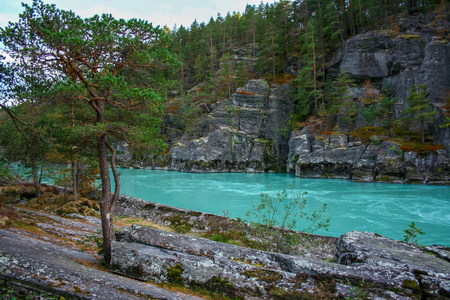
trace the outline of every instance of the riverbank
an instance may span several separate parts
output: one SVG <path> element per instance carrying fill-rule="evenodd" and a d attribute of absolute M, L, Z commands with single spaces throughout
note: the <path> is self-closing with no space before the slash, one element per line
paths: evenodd
<path fill-rule="evenodd" d="M 99 238 L 100 220 L 95 217 L 85 217 L 81 215 L 73 215 L 62 217 L 50 213 L 18 207 L 8 206 L 8 210 L 12 220 L 12 225 L 0 230 L 0 294 L 6 299 L 22 299 L 39 296 L 43 299 L 111 299 L 200 299 L 196 297 L 178 292 L 172 291 L 112 273 L 100 263 L 100 257 L 96 254 L 97 246 L 94 240 Z"/>
<path fill-rule="evenodd" d="M 22 295 L 44 295 L 70 298 L 93 299 L 194 299 L 192 288 L 202 286 L 204 291 L 197 296 L 216 299 L 259 297 L 263 299 L 279 299 L 287 295 L 312 296 L 320 298 L 374 296 L 384 299 L 417 299 L 424 297 L 431 299 L 444 299 L 450 295 L 450 249 L 437 246 L 423 248 L 389 239 L 372 233 L 350 232 L 339 239 L 308 234 L 296 257 L 215 242 L 198 237 L 202 231 L 232 231 L 234 225 L 229 218 L 157 204 L 127 196 L 121 195 L 116 212 L 116 224 L 120 230 L 114 248 L 112 271 L 128 276 L 120 276 L 103 267 L 96 252 L 100 226 L 94 199 L 83 199 L 70 205 L 72 210 L 84 211 L 87 215 L 55 209 L 54 205 L 59 199 L 55 193 L 50 198 L 54 199 L 47 212 L 26 205 L 37 206 L 45 204 L 34 199 L 29 200 L 16 198 L 14 203 L 5 200 L 2 194 L 1 216 L 10 220 L 0 231 L 0 267 L 2 296 L 13 292 Z M 173 230 L 183 231 L 190 234 L 176 234 Z M 157 282 L 165 288 L 154 286 Z M 164 281 L 173 282 L 169 286 Z M 168 286 L 178 291 L 168 290 Z"/>

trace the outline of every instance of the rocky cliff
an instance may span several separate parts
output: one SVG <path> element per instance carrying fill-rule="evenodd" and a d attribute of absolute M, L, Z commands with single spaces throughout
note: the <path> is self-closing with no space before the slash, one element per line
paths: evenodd
<path fill-rule="evenodd" d="M 387 135 L 374 135 L 363 138 L 328 131 L 324 134 L 316 134 L 308 127 L 292 132 L 289 144 L 290 150 L 286 168 L 300 177 L 341 178 L 368 181 L 450 184 L 450 128 L 444 126 L 446 109 L 443 105 L 450 92 L 450 45 L 443 29 L 448 28 L 448 20 L 441 24 L 436 24 L 434 15 L 417 15 L 400 21 L 397 30 L 373 31 L 350 38 L 337 53 L 328 65 L 328 77 L 332 79 L 346 72 L 357 84 L 351 88 L 350 97 L 362 107 L 369 93 L 379 96 L 383 90 L 388 90 L 393 98 L 397 97 L 398 101 L 395 107 L 396 119 L 404 116 L 405 109 L 409 107 L 408 98 L 410 87 L 426 84 L 428 96 L 432 101 L 437 114 L 434 124 L 428 128 L 434 144 L 443 146 L 430 147 L 429 151 L 416 151 L 402 147 L 401 141 L 391 138 Z M 369 124 L 363 117 L 360 109 L 353 128 L 359 130 Z M 338 122 L 337 127 L 345 132 L 345 125 Z M 371 83 L 370 92 L 364 84 L 368 79 Z"/>
<path fill-rule="evenodd" d="M 294 106 L 287 96 L 288 85 L 273 84 L 271 88 L 265 80 L 252 80 L 244 87 L 239 89 L 233 94 L 231 99 L 225 99 L 215 104 L 211 112 L 199 120 L 199 127 L 204 136 L 194 139 L 189 139 L 186 133 L 172 149 L 170 170 L 176 170 L 188 172 L 251 172 L 284 171 L 284 163 L 287 157 L 288 151 L 287 145 L 288 137 L 281 131 L 286 128 L 290 116 Z"/>
<path fill-rule="evenodd" d="M 365 142 L 355 141 L 344 134 L 313 134 L 308 126 L 301 131 L 292 132 L 289 142 L 289 153 L 287 165 L 288 170 L 295 173 L 299 177 L 327 178 L 352 179 L 356 181 L 370 182 L 375 181 L 383 182 L 410 183 L 449 184 L 450 180 L 450 161 L 447 151 L 439 150 L 423 154 L 412 151 L 406 152 L 402 150 L 400 145 L 386 136 L 371 136 L 370 140 Z"/>

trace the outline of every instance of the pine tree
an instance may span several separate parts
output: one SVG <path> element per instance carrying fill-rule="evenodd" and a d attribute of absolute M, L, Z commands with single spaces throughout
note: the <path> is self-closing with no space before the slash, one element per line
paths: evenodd
<path fill-rule="evenodd" d="M 417 122 L 419 123 L 421 138 L 422 143 L 425 142 L 425 130 L 427 122 L 428 123 L 433 125 L 437 111 L 433 107 L 431 98 L 428 97 L 428 93 L 426 89 L 427 85 L 423 84 L 418 86 L 411 87 L 409 91 L 410 94 L 407 98 L 409 105 L 409 107 L 405 109 L 405 115 L 409 116 L 413 122 Z"/>
<path fill-rule="evenodd" d="M 333 83 L 333 90 L 331 94 L 332 100 L 332 104 L 330 108 L 330 113 L 336 115 L 341 122 L 346 125 L 348 133 L 352 131 L 354 120 L 355 122 L 359 108 L 353 98 L 350 94 L 351 90 L 350 89 L 354 84 L 354 80 L 350 78 L 348 73 L 340 74 L 340 75 Z"/>

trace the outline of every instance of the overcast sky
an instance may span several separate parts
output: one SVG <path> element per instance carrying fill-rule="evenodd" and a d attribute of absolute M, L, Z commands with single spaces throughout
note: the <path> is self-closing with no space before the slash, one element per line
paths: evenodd
<path fill-rule="evenodd" d="M 168 26 L 171 30 L 176 23 L 178 29 L 182 25 L 188 28 L 196 18 L 198 23 L 204 22 L 207 23 L 211 17 L 216 18 L 218 12 L 225 16 L 227 12 L 239 11 L 244 12 L 247 3 L 253 5 L 259 5 L 262 0 L 44 0 L 44 3 L 54 4 L 60 9 L 67 10 L 71 10 L 82 17 L 90 17 L 96 14 L 109 13 L 116 18 L 130 19 L 135 18 L 147 20 L 155 25 Z M 22 2 L 31 4 L 33 0 L 0 0 L 0 27 L 5 27 L 9 21 L 17 22 L 19 13 L 23 12 Z M 262 1 L 266 4 L 267 0 Z"/>

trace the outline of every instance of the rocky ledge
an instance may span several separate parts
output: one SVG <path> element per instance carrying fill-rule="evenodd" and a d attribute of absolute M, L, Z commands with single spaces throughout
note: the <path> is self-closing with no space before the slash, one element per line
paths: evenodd
<path fill-rule="evenodd" d="M 92 250 L 96 248 L 92 243 L 95 238 L 99 236 L 101 226 L 99 218 L 76 215 L 62 217 L 18 206 L 15 210 L 20 221 L 28 224 L 25 229 L 14 227 L 7 227 L 0 230 L 0 295 L 1 299 L 102 299 L 106 300 L 117 299 L 127 300 L 137 299 L 201 299 L 193 296 L 172 291 L 139 281 L 112 273 L 101 265 L 99 259 Z M 15 217 L 12 222 L 20 222 Z"/>
<path fill-rule="evenodd" d="M 300 177 L 350 179 L 365 182 L 422 183 L 446 185 L 450 185 L 450 160 L 446 150 L 439 150 L 428 153 L 419 154 L 412 151 L 407 152 L 402 150 L 399 143 L 382 136 L 373 136 L 365 143 L 358 141 L 351 141 L 348 135 L 335 133 L 331 134 L 313 134 L 308 126 L 301 131 L 292 132 L 289 144 L 290 151 L 288 156 L 287 169 Z"/>
<path fill-rule="evenodd" d="M 170 282 L 192 287 L 200 287 L 232 297 L 247 299 L 305 299 L 356 298 L 361 297 L 377 299 L 434 299 L 450 297 L 450 262 L 444 258 L 450 254 L 449 249 L 434 247 L 421 248 L 413 245 L 389 239 L 370 232 L 350 232 L 340 237 L 337 244 L 337 253 L 333 262 L 312 259 L 250 249 L 200 238 L 170 233 L 147 227 L 134 225 L 116 233 L 117 240 L 113 245 L 111 271 L 145 281 Z"/>

